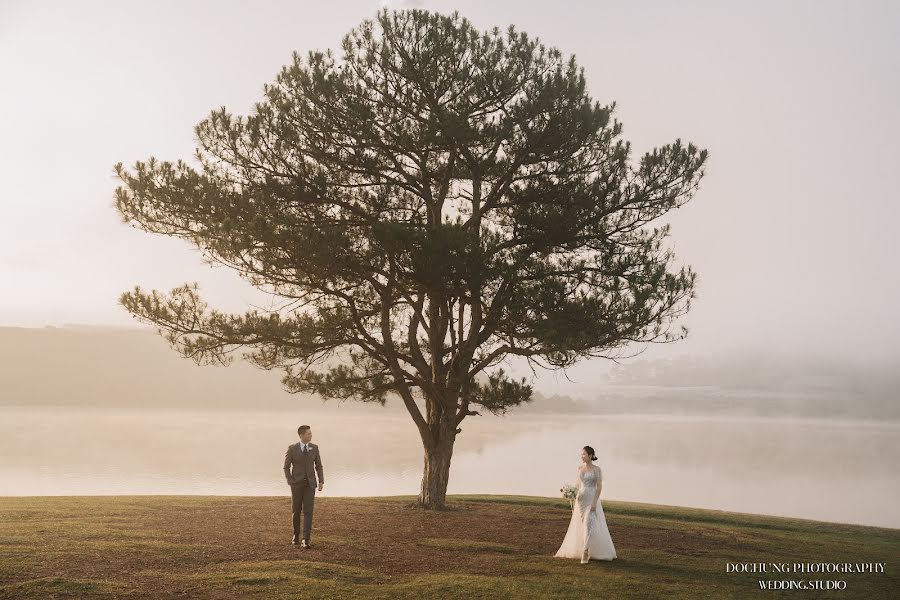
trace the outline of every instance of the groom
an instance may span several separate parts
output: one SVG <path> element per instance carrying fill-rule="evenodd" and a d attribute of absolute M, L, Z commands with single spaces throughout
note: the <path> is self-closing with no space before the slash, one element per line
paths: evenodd
<path fill-rule="evenodd" d="M 292 501 L 292 515 L 293 533 L 292 544 L 298 544 L 300 533 L 300 518 L 303 513 L 303 529 L 302 548 L 310 548 L 310 538 L 316 485 L 321 492 L 324 484 L 323 469 L 318 446 L 311 443 L 312 433 L 309 425 L 302 425 L 298 428 L 299 442 L 288 447 L 284 459 L 284 472 L 291 489 Z"/>

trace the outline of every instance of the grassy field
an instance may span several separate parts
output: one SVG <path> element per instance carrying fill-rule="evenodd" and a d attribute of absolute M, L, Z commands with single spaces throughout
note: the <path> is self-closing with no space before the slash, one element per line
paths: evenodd
<path fill-rule="evenodd" d="M 612 562 L 590 562 L 552 558 L 566 530 L 571 512 L 564 500 L 508 496 L 451 496 L 451 511 L 427 512 L 411 507 L 412 497 L 363 498 L 317 497 L 312 549 L 290 546 L 290 498 L 281 497 L 120 496 L 122 497 L 0 497 L 0 598 L 142 598 L 379 599 L 414 598 L 418 600 L 642 598 L 899 598 L 900 531 L 703 510 L 610 501 L 603 504 L 619 558 Z M 886 562 L 886 573 L 864 574 L 784 575 L 725 572 L 727 563 Z M 840 591 L 761 591 L 758 580 L 844 580 L 847 588 Z"/>

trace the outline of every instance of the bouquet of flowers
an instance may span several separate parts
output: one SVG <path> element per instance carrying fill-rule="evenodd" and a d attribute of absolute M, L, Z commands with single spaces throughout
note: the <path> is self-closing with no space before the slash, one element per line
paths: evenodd
<path fill-rule="evenodd" d="M 568 499 L 570 503 L 570 506 L 574 507 L 574 502 L 577 495 L 577 487 L 573 485 L 564 485 L 560 490 L 564 498 Z"/>

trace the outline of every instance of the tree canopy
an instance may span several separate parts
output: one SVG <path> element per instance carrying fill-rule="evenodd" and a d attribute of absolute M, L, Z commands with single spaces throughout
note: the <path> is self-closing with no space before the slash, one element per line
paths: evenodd
<path fill-rule="evenodd" d="M 498 414 L 531 398 L 531 386 L 506 375 L 499 363 L 516 355 L 548 369 L 565 368 L 586 357 L 609 357 L 632 342 L 672 342 L 688 332 L 672 333 L 675 320 L 689 309 L 696 277 L 689 267 L 673 268 L 673 252 L 664 245 L 670 227 L 649 224 L 694 196 L 708 152 L 679 140 L 646 153 L 635 165 L 612 104 L 603 107 L 589 95 L 583 70 L 575 60 L 513 28 L 480 32 L 458 14 L 384 10 L 346 35 L 339 58 L 329 50 L 295 54 L 248 116 L 234 116 L 221 107 L 196 126 L 198 166 L 149 158 L 128 169 L 117 163 L 116 206 L 124 221 L 147 231 L 187 239 L 211 260 L 233 268 L 251 284 L 284 300 L 279 309 L 232 315 L 210 309 L 192 283 L 163 294 L 134 288 L 119 300 L 137 319 L 156 324 L 178 351 L 200 363 L 229 363 L 235 350 L 262 369 L 283 369 L 286 390 L 383 403 L 391 394 L 401 398 L 421 434 L 426 450 L 426 480 L 430 453 L 450 454 L 461 421 L 483 409 Z"/>

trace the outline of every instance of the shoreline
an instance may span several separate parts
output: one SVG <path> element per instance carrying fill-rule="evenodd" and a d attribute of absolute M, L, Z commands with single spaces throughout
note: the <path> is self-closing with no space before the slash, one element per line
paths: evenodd
<path fill-rule="evenodd" d="M 623 499 L 611 499 L 601 498 L 603 509 L 619 512 L 624 510 L 675 511 L 686 514 L 694 513 L 698 516 L 705 515 L 713 515 L 724 518 L 735 518 L 804 523 L 810 525 L 843 526 L 893 532 L 900 532 L 900 527 L 892 527 L 848 522 L 830 521 L 785 515 L 746 512 L 693 506 L 663 504 Z M 118 498 L 130 500 L 141 499 L 163 500 L 168 499 L 205 499 L 258 500 L 291 499 L 290 492 L 283 495 L 257 494 L 201 494 L 94 494 L 74 495 L 70 494 L 50 495 L 0 495 L 0 503 L 7 499 L 30 500 L 51 499 L 55 500 L 70 499 L 113 499 Z M 521 503 L 568 507 L 568 501 L 559 498 L 543 496 L 496 494 L 447 494 L 448 505 L 455 502 Z M 324 499 L 342 501 L 395 501 L 413 503 L 418 496 L 405 494 L 370 496 L 326 495 L 319 493 L 316 497 L 317 502 Z"/>

